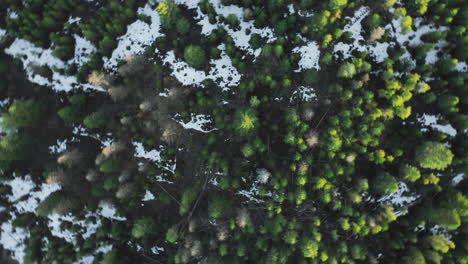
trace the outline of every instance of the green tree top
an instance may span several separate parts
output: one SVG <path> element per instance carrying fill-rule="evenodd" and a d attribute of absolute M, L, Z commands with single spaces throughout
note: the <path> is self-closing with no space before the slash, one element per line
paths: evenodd
<path fill-rule="evenodd" d="M 188 64 L 198 69 L 202 68 L 205 65 L 206 61 L 206 55 L 204 50 L 199 46 L 194 45 L 190 45 L 185 48 L 184 53 L 184 58 Z"/>
<path fill-rule="evenodd" d="M 422 168 L 431 169 L 442 170 L 448 167 L 452 162 L 454 156 L 452 152 L 443 145 L 442 143 L 438 142 L 429 141 L 419 146 L 416 150 L 415 158 L 418 163 Z"/>
<path fill-rule="evenodd" d="M 257 125 L 258 125 L 258 121 L 255 110 L 248 109 L 247 110 L 243 110 L 239 111 L 236 115 L 235 124 L 234 122 L 235 127 L 240 133 L 241 135 L 245 135 L 249 134 L 254 131 Z"/>
<path fill-rule="evenodd" d="M 33 100 L 32 98 L 27 100 L 15 100 L 12 105 L 8 108 L 8 112 L 3 115 L 3 119 L 0 124 L 3 128 L 7 130 L 11 130 L 29 127 L 35 127 L 39 126 L 44 110 L 44 108 L 42 104 Z"/>

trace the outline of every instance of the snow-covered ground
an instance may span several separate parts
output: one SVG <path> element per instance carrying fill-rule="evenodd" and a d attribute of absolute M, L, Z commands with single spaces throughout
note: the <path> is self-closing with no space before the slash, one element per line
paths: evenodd
<path fill-rule="evenodd" d="M 9 250 L 13 252 L 13 258 L 21 262 L 25 254 L 24 251 L 25 246 L 24 241 L 31 235 L 27 231 L 21 228 L 14 228 L 12 222 L 18 213 L 34 212 L 41 201 L 45 199 L 49 194 L 61 188 L 56 184 L 46 185 L 48 184 L 42 184 L 39 189 L 39 191 L 34 191 L 36 186 L 30 176 L 18 177 L 20 176 L 15 176 L 13 180 L 2 183 L 9 186 L 10 186 L 12 191 L 11 195 L 7 196 L 9 202 L 13 203 L 15 210 L 9 214 L 13 217 L 8 221 L 0 224 L 0 245 L 2 245 L 4 249 Z"/>
<path fill-rule="evenodd" d="M 432 127 L 434 129 L 438 131 L 454 137 L 455 136 L 457 135 L 457 131 L 449 124 L 443 125 L 438 124 L 438 117 L 434 116 L 435 115 L 424 114 L 423 116 L 418 118 L 418 121 L 425 125 L 426 126 Z"/>
<path fill-rule="evenodd" d="M 163 57 L 163 62 L 169 64 L 172 70 L 172 75 L 176 77 L 183 85 L 193 85 L 203 87 L 202 82 L 208 79 L 212 80 L 218 84 L 223 91 L 228 91 L 230 87 L 236 87 L 240 82 L 241 76 L 237 70 L 232 64 L 230 57 L 225 52 L 225 45 L 223 44 L 217 47 L 221 50 L 221 58 L 216 60 L 212 59 L 210 62 L 211 67 L 208 74 L 201 70 L 197 70 L 190 66 L 184 61 L 176 57 L 173 51 L 169 51 L 166 56 Z"/>
<path fill-rule="evenodd" d="M 89 61 L 89 56 L 97 51 L 90 41 L 75 34 L 75 57 L 68 61 L 62 61 L 52 55 L 53 50 L 36 47 L 33 43 L 18 38 L 4 51 L 9 55 L 20 58 L 25 68 L 29 80 L 36 84 L 45 85 L 57 91 L 69 91 L 74 88 L 104 90 L 100 87 L 78 83 L 75 77 L 54 72 L 51 81 L 33 72 L 34 66 L 47 66 L 53 69 L 65 69 L 67 65 L 74 64 L 80 66 Z M 240 23 L 238 31 L 218 21 L 214 24 L 209 23 L 208 16 L 202 13 L 198 6 L 199 0 L 175 0 L 175 2 L 196 10 L 198 23 L 204 36 L 208 35 L 219 26 L 223 26 L 232 38 L 236 47 L 255 57 L 260 55 L 261 49 L 252 49 L 249 44 L 251 34 L 258 34 L 270 44 L 277 39 L 272 28 L 255 28 L 253 21 L 243 21 L 244 9 L 233 5 L 225 6 L 221 4 L 221 0 L 211 0 L 216 12 L 225 17 L 231 14 L 235 15 Z M 215 81 L 223 91 L 229 91 L 241 82 L 242 76 L 232 64 L 231 60 L 225 51 L 227 47 L 223 44 L 217 47 L 221 50 L 221 58 L 209 61 L 210 67 L 208 72 L 196 70 L 179 58 L 171 51 L 164 55 L 160 54 L 164 62 L 171 67 L 172 73 L 182 84 L 202 87 L 205 80 L 209 79 Z M 104 67 L 109 71 L 115 71 L 119 61 L 127 56 L 140 54 L 162 34 L 160 18 L 155 8 L 147 4 L 137 12 L 150 17 L 150 24 L 139 20 L 127 26 L 127 32 L 118 38 L 118 45 L 109 58 L 104 58 Z M 349 21 L 342 31 L 352 33 L 353 42 L 349 44 L 341 42 L 334 44 L 333 51 L 335 57 L 342 56 L 343 59 L 350 59 L 352 50 L 369 51 L 377 62 L 382 62 L 388 57 L 387 50 L 393 43 L 375 41 L 370 43 L 362 27 L 363 20 L 372 13 L 369 7 L 360 7 L 352 17 L 344 18 Z M 94 234 L 101 224 L 101 218 L 107 218 L 117 221 L 125 221 L 126 217 L 118 216 L 115 208 L 110 204 L 103 203 L 97 211 L 86 215 L 85 219 L 93 216 L 98 219 L 94 222 L 76 219 L 71 216 L 61 216 L 54 214 L 49 217 L 49 226 L 53 235 L 60 237 L 71 243 L 75 242 L 77 234 L 60 228 L 62 221 L 71 221 L 82 228 L 81 235 L 86 238 Z M 4 183 L 12 187 L 13 194 L 7 198 L 11 202 L 17 201 L 14 206 L 16 212 L 12 212 L 13 217 L 22 212 L 34 212 L 39 203 L 51 193 L 61 188 L 58 184 L 36 186 L 30 178 L 26 176 Z M 416 18 L 414 30 L 403 35 L 400 19 L 392 20 L 392 25 L 387 25 L 382 28 L 402 46 L 414 47 L 422 43 L 421 36 L 429 32 L 438 31 L 447 31 L 447 27 L 436 27 L 430 24 L 422 25 L 422 19 Z M 0 225 L 0 243 L 5 249 L 13 251 L 15 259 L 20 261 L 24 255 L 24 240 L 30 235 L 24 229 L 13 228 L 11 220 Z M 301 55 L 297 72 L 309 69 L 320 69 L 319 59 L 321 52 L 316 40 L 304 40 L 304 44 L 292 50 Z M 379 199 L 378 203 L 387 203 L 404 208 L 419 197 L 410 191 L 407 185 L 400 181 L 398 191 Z M 258 186 L 267 182 L 271 175 L 265 169 L 259 169 L 256 174 L 257 179 L 248 190 L 242 190 L 236 193 L 258 203 L 263 202 L 258 195 Z M 450 136 L 454 136 L 458 133 L 450 124 L 440 125 L 436 116 L 425 114 L 418 121 Z M 191 114 L 192 119 L 188 123 L 178 122 L 185 128 L 207 133 L 217 129 L 206 130 L 205 126 L 211 122 L 208 116 Z M 146 152 L 141 142 L 133 142 L 136 157 L 154 162 L 163 163 L 160 152 L 157 148 Z M 301 86 L 296 88 L 292 98 L 298 97 L 308 102 L 316 97 L 313 87 Z M 434 64 L 438 59 L 437 52 L 449 44 L 444 41 L 439 41 L 434 49 L 428 52 L 425 63 Z M 53 153 L 61 153 L 66 150 L 67 141 L 59 142 L 48 149 Z M 85 256 L 75 264 L 88 264 L 94 261 L 94 256 Z M 142 201 L 148 201 L 156 199 L 154 194 L 147 190 Z M 455 186 L 464 178 L 466 174 L 458 174 L 451 181 Z M 467 72 L 467 64 L 461 61 L 456 67 L 457 71 Z M 95 251 L 105 253 L 112 249 L 112 245 L 103 245 Z M 77 127 L 74 131 L 75 135 L 89 135 L 84 128 Z M 81 18 L 69 18 L 69 23 L 80 23 Z M 175 161 L 167 167 L 167 171 L 175 171 Z M 157 181 L 172 183 L 159 174 Z M 408 52 L 401 57 L 414 62 Z M 0 40 L 8 33 L 4 30 L 0 29 Z M 163 248 L 153 247 L 153 253 L 162 252 Z M 288 11 L 292 14 L 296 12 L 291 4 Z M 17 14 L 9 13 L 9 17 L 14 18 Z M 217 185 L 217 180 L 213 179 L 211 183 Z M 310 14 L 301 14 L 301 16 L 313 16 Z M 104 146 L 110 144 L 101 140 Z"/>
<path fill-rule="evenodd" d="M 157 11 L 148 4 L 144 7 L 138 9 L 137 13 L 151 17 L 151 24 L 138 20 L 127 26 L 127 32 L 118 38 L 118 46 L 112 53 L 111 58 L 104 58 L 104 67 L 109 70 L 115 70 L 117 66 L 118 61 L 126 56 L 130 56 L 140 54 L 144 51 L 146 47 L 152 44 L 156 38 L 162 35 L 160 31 L 160 19 Z"/>
<path fill-rule="evenodd" d="M 203 127 L 211 124 L 211 121 L 207 115 L 200 114 L 198 115 L 192 113 L 191 115 L 191 119 L 190 121 L 186 123 L 185 123 L 181 121 L 177 123 L 181 124 L 185 129 L 191 129 L 204 133 L 208 133 L 218 129 L 214 128 L 209 130 L 207 130 Z"/>
<path fill-rule="evenodd" d="M 313 68 L 319 70 L 320 68 L 319 61 L 320 55 L 320 51 L 319 47 L 315 41 L 311 41 L 304 46 L 294 48 L 292 51 L 295 53 L 297 53 L 301 54 L 301 58 L 298 64 L 299 64 L 299 69 L 296 70 L 296 72 L 302 71 Z"/>

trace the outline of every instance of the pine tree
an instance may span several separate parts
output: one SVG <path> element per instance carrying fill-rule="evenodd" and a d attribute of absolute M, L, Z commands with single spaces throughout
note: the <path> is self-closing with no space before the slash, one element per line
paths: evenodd
<path fill-rule="evenodd" d="M 206 56 L 205 52 L 200 46 L 190 45 L 185 48 L 184 53 L 184 58 L 187 63 L 197 69 L 201 69 L 206 63 Z"/>
<path fill-rule="evenodd" d="M 432 141 L 428 141 L 417 147 L 415 155 L 415 159 L 422 168 L 439 170 L 443 170 L 451 164 L 454 156 L 452 152 L 448 149 L 441 143 Z"/>

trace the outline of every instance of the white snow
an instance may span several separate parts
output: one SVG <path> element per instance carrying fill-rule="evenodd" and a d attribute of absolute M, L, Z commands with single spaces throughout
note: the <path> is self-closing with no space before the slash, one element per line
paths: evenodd
<path fill-rule="evenodd" d="M 76 246 L 76 239 L 79 234 L 85 239 L 89 238 L 91 235 L 95 234 L 97 230 L 101 225 L 101 221 L 98 216 L 95 223 L 90 221 L 79 219 L 71 215 L 59 215 L 54 213 L 48 216 L 49 221 L 48 226 L 52 234 L 57 237 L 61 238 L 70 243 Z M 61 223 L 65 221 L 70 222 L 81 227 L 80 232 L 72 232 L 68 230 L 60 228 Z M 85 219 L 91 216 L 96 216 L 92 213 L 88 213 L 85 215 Z"/>
<path fill-rule="evenodd" d="M 52 154 L 56 154 L 63 153 L 66 149 L 67 144 L 67 140 L 62 140 L 64 141 L 57 140 L 57 141 L 56 145 L 49 146 L 49 150 Z"/>
<path fill-rule="evenodd" d="M 160 155 L 160 151 L 154 149 L 150 151 L 145 151 L 145 150 L 142 143 L 140 142 L 135 141 L 131 143 L 134 145 L 136 154 L 135 153 L 135 157 L 137 157 L 147 159 L 156 162 L 161 162 L 162 160 L 161 156 Z"/>
<path fill-rule="evenodd" d="M 405 34 L 402 33 L 401 18 L 392 20 L 393 28 L 396 28 L 392 35 L 400 45 L 407 47 L 415 47 L 423 43 L 421 38 L 424 34 L 437 31 L 446 31 L 450 28 L 443 26 L 437 27 L 432 24 L 425 25 L 421 25 L 423 18 L 415 18 L 414 23 L 413 29 L 416 29 L 416 31 L 413 30 Z M 443 41 L 439 41 L 441 42 L 436 43 L 436 47 L 427 53 L 426 58 L 426 63 L 433 64 L 437 62 L 438 58 L 436 55 L 438 49 L 442 48 L 446 43 Z M 414 67 L 415 63 L 408 51 L 407 51 L 402 55 L 401 59 L 408 59 Z"/>
<path fill-rule="evenodd" d="M 438 60 L 439 59 L 437 55 L 437 54 L 440 50 L 441 49 L 449 44 L 446 40 L 439 40 L 436 44 L 436 46 L 428 52 L 425 59 L 425 63 L 428 64 L 435 64 Z"/>
<path fill-rule="evenodd" d="M 75 76 L 68 76 L 60 74 L 54 70 L 51 81 L 37 74 L 32 70 L 32 66 L 47 66 L 51 69 L 64 69 L 67 64 L 63 61 L 57 58 L 52 55 L 52 49 L 45 49 L 37 47 L 32 42 L 17 38 L 9 47 L 5 49 L 5 53 L 11 56 L 20 58 L 27 74 L 28 79 L 32 82 L 41 85 L 48 86 L 57 91 L 70 91 L 75 86 L 85 89 L 92 89 L 100 91 L 104 91 L 102 88 L 86 84 L 79 84 L 77 81 Z M 84 49 L 86 51 L 92 50 L 92 48 L 85 45 L 88 45 L 79 39 L 77 44 L 85 46 L 77 46 L 80 50 Z M 81 53 L 83 57 L 77 57 L 77 62 L 85 62 L 85 53 Z M 71 63 L 75 60 L 73 59 L 67 63 Z"/>
<path fill-rule="evenodd" d="M 196 130 L 200 132 L 207 133 L 211 132 L 218 129 L 214 128 L 209 130 L 202 128 L 206 125 L 210 125 L 211 121 L 207 115 L 205 115 L 201 114 L 197 115 L 193 113 L 191 115 L 191 120 L 187 123 L 183 123 L 182 121 L 178 121 L 178 123 L 182 125 L 185 129 L 192 129 Z"/>
<path fill-rule="evenodd" d="M 36 186 L 29 175 L 23 177 L 19 177 L 14 175 L 14 179 L 9 181 L 3 182 L 3 184 L 8 185 L 12 188 L 12 194 L 8 197 L 8 201 L 12 203 L 15 210 L 15 212 L 9 212 L 12 217 L 8 222 L 2 223 L 0 227 L 0 243 L 5 249 L 13 252 L 13 258 L 21 263 L 24 255 L 25 246 L 23 242 L 29 236 L 29 232 L 20 228 L 13 228 L 12 223 L 13 219 L 15 219 L 17 213 L 34 212 L 40 202 L 46 198 L 51 193 L 61 188 L 56 184 L 46 185 L 48 184 L 42 184 L 39 191 L 32 191 Z M 21 202 L 17 200 L 22 199 Z"/>
<path fill-rule="evenodd" d="M 455 70 L 459 72 L 467 72 L 468 70 L 468 65 L 463 61 L 456 64 L 458 65 L 455 66 Z"/>
<path fill-rule="evenodd" d="M 299 69 L 295 70 L 295 72 L 304 71 L 304 70 L 314 68 L 318 70 L 320 69 L 319 62 L 320 54 L 320 50 L 318 45 L 315 41 L 311 41 L 306 45 L 299 47 L 294 48 L 292 51 L 295 53 L 299 53 L 301 54 L 301 58 L 299 62 L 298 63 L 299 65 Z"/>
<path fill-rule="evenodd" d="M 197 70 L 189 66 L 186 62 L 176 58 L 174 51 L 169 51 L 163 60 L 164 63 L 168 63 L 171 67 L 172 71 L 172 75 L 176 77 L 183 85 L 190 85 L 194 84 L 201 87 L 201 83 L 206 79 L 206 73 L 203 71 Z"/>
<path fill-rule="evenodd" d="M 17 19 L 19 17 L 17 13 L 13 11 L 9 10 L 8 11 L 8 18 L 11 19 Z"/>
<path fill-rule="evenodd" d="M 76 34 L 72 35 L 75 39 L 75 56 L 67 63 L 70 64 L 75 63 L 79 66 L 81 66 L 88 62 L 90 60 L 89 56 L 97 51 L 96 47 L 88 40 Z"/>
<path fill-rule="evenodd" d="M 94 260 L 94 256 L 87 256 L 83 257 L 77 261 L 72 264 L 92 264 Z"/>
<path fill-rule="evenodd" d="M 26 195 L 36 186 L 30 177 L 31 176 L 25 176 L 24 178 L 18 177 L 14 175 L 14 179 L 6 182 L 2 183 L 11 187 L 12 194 L 8 198 L 9 202 L 14 202 Z"/>
<path fill-rule="evenodd" d="M 6 34 L 6 30 L 0 28 L 0 41 Z"/>
<path fill-rule="evenodd" d="M 94 256 L 87 256 L 83 257 L 79 260 L 73 263 L 74 264 L 93 264 L 94 262 Z M 101 246 L 95 250 L 95 254 L 96 254 L 100 253 L 105 254 L 112 250 L 113 246 L 114 245 L 105 245 Z"/>
<path fill-rule="evenodd" d="M 277 39 L 276 38 L 273 33 L 272 29 L 267 27 L 259 29 L 255 27 L 253 21 L 243 21 L 243 8 L 233 5 L 226 6 L 221 4 L 221 0 L 213 0 L 209 2 L 212 3 L 217 14 L 222 15 L 226 17 L 231 14 L 236 15 L 240 23 L 239 25 L 240 29 L 234 30 L 228 26 L 222 23 L 217 22 L 215 25 L 209 23 L 208 16 L 201 13 L 200 9 L 198 9 L 198 15 L 197 19 L 201 20 L 197 23 L 202 26 L 202 34 L 208 35 L 215 29 L 219 26 L 223 26 L 227 32 L 229 36 L 233 38 L 234 44 L 236 47 L 244 51 L 248 54 L 256 57 L 260 54 L 261 48 L 255 50 L 251 48 L 249 42 L 251 36 L 246 34 L 246 30 L 250 30 L 252 34 L 259 34 L 262 38 L 266 38 L 266 42 L 270 43 Z M 190 2 L 200 2 L 198 1 L 187 1 Z"/>
<path fill-rule="evenodd" d="M 271 177 L 271 173 L 267 170 L 264 168 L 260 168 L 256 170 L 257 176 L 257 181 L 262 184 L 263 184 L 267 183 L 269 178 Z"/>
<path fill-rule="evenodd" d="M 336 58 L 340 53 L 343 57 L 343 59 L 348 59 L 352 57 L 351 51 L 355 50 L 362 51 L 369 51 L 370 54 L 374 56 L 375 60 L 379 63 L 384 61 L 388 57 L 387 48 L 391 46 L 390 43 L 384 43 L 378 42 L 370 43 L 366 43 L 367 37 L 362 36 L 362 22 L 364 18 L 370 14 L 370 9 L 364 6 L 357 10 L 352 18 L 347 18 L 351 21 L 344 27 L 343 32 L 351 32 L 354 40 L 352 44 L 346 44 L 342 42 L 337 43 L 334 47 L 334 53 Z M 383 28 L 387 31 L 391 29 L 391 25 L 388 25 Z"/>
<path fill-rule="evenodd" d="M 57 58 L 52 55 L 52 49 L 45 49 L 37 47 L 32 43 L 26 40 L 20 39 L 16 39 L 9 48 L 5 49 L 6 53 L 12 56 L 20 56 L 25 66 L 31 64 L 35 64 L 41 66 L 46 65 L 52 68 L 60 68 L 60 69 L 64 68 L 64 62 Z"/>
<path fill-rule="evenodd" d="M 48 197 L 49 194 L 56 191 L 61 189 L 60 185 L 57 183 L 51 184 L 47 184 L 43 183 L 42 185 L 41 183 L 41 190 L 39 191 L 33 192 L 29 192 L 29 196 L 27 200 L 23 200 L 15 203 L 14 206 L 18 211 L 18 213 L 33 212 L 34 212 L 37 207 L 41 201 Z"/>
<path fill-rule="evenodd" d="M 399 207 L 405 207 L 409 205 L 419 197 L 419 195 L 415 194 L 406 195 L 407 193 L 411 193 L 409 189 L 405 183 L 401 181 L 401 182 L 398 183 L 399 187 L 397 191 L 394 192 L 379 199 L 378 202 L 383 203 L 387 203 L 398 206 Z"/>
<path fill-rule="evenodd" d="M 31 234 L 25 230 L 21 228 L 15 228 L 14 229 L 10 219 L 10 221 L 1 224 L 0 229 L 0 244 L 4 249 L 12 252 L 12 258 L 22 264 L 23 257 L 26 255 L 24 251 L 26 246 L 24 242 Z"/>
<path fill-rule="evenodd" d="M 77 24 L 81 21 L 81 17 L 74 17 L 70 16 L 67 22 L 68 24 L 72 24 L 77 23 Z"/>
<path fill-rule="evenodd" d="M 313 88 L 304 86 L 299 86 L 293 93 L 290 99 L 290 103 L 291 102 L 296 98 L 302 101 L 306 101 L 308 102 L 317 97 L 315 92 Z"/>
<path fill-rule="evenodd" d="M 214 81 L 225 91 L 229 90 L 229 87 L 236 86 L 240 83 L 241 76 L 232 64 L 230 57 L 225 52 L 225 45 L 223 44 L 217 47 L 221 50 L 221 58 L 216 60 L 212 59 L 210 62 L 211 65 L 208 76 L 204 71 L 197 70 L 190 66 L 184 61 L 177 58 L 176 57 L 173 51 L 169 51 L 163 59 L 163 63 L 168 63 L 171 67 L 172 71 L 172 75 L 176 77 L 183 85 L 195 85 L 201 87 L 203 87 L 202 81 L 209 79 Z"/>
<path fill-rule="evenodd" d="M 159 247 L 155 246 L 156 247 L 151 248 L 152 253 L 156 255 L 158 255 L 161 253 L 159 252 L 164 252 L 164 248 L 163 247 Z"/>
<path fill-rule="evenodd" d="M 465 175 L 465 173 L 461 173 L 459 174 L 458 174 L 454 177 L 452 178 L 452 182 L 451 180 L 453 186 L 455 186 L 459 184 L 463 179 L 464 181 Z"/>
<path fill-rule="evenodd" d="M 116 49 L 112 53 L 111 58 L 104 58 L 104 65 L 107 70 L 115 70 L 117 66 L 118 61 L 127 56 L 141 54 L 145 49 L 145 47 L 151 45 L 155 40 L 155 39 L 161 35 L 160 30 L 160 19 L 157 10 L 152 8 L 149 4 L 146 4 L 144 8 L 139 8 L 137 13 L 149 16 L 152 22 L 148 24 L 140 20 L 138 20 L 127 26 L 126 34 L 118 38 L 119 43 Z"/>
<path fill-rule="evenodd" d="M 423 115 L 423 116 L 418 118 L 418 121 L 427 126 L 431 127 L 436 130 L 451 136 L 455 136 L 457 135 L 457 131 L 449 124 L 443 125 L 438 124 L 438 117 L 434 115 L 424 114 Z"/>
<path fill-rule="evenodd" d="M 116 213 L 116 209 L 112 204 L 106 203 L 100 203 L 99 207 L 100 205 L 101 210 L 96 212 L 100 216 L 114 220 L 121 221 L 126 221 L 127 219 L 128 218 L 117 216 Z"/>
<path fill-rule="evenodd" d="M 143 197 L 142 201 L 149 201 L 154 200 L 156 199 L 154 195 L 148 190 L 146 190 L 144 198 Z"/>
<path fill-rule="evenodd" d="M 406 41 L 408 46 L 414 46 L 418 45 L 422 43 L 421 36 L 427 33 L 438 31 L 447 31 L 450 29 L 445 26 L 441 26 L 437 28 L 435 25 L 431 24 L 425 25 L 421 25 L 423 19 L 418 17 L 414 20 L 414 24 L 413 29 L 416 29 L 416 31 L 411 31 L 405 34 L 403 32 L 402 34 L 401 19 L 395 19 L 391 22 L 396 30 L 395 35 L 396 41 L 403 45 Z"/>

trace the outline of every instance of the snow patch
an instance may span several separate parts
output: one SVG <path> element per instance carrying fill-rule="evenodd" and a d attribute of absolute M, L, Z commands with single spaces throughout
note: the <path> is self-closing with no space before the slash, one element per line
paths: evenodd
<path fill-rule="evenodd" d="M 161 35 L 160 30 L 161 22 L 157 10 L 152 8 L 148 3 L 145 7 L 137 9 L 138 14 L 146 15 L 151 18 L 151 24 L 138 20 L 127 26 L 127 30 L 125 34 L 117 39 L 119 42 L 117 48 L 112 53 L 111 58 L 104 58 L 104 67 L 109 70 L 115 70 L 119 61 L 126 56 L 141 54 L 145 49 L 145 47 L 150 45 Z"/>
<path fill-rule="evenodd" d="M 80 87 L 84 89 L 92 89 L 100 91 L 104 91 L 102 88 L 87 84 L 79 84 L 75 76 L 71 76 L 63 75 L 57 72 L 56 69 L 65 69 L 66 63 L 56 57 L 52 55 L 53 49 L 45 49 L 37 47 L 32 42 L 17 38 L 11 45 L 11 46 L 5 49 L 5 53 L 11 56 L 20 58 L 22 62 L 28 78 L 32 82 L 41 85 L 48 86 L 57 91 L 69 91 L 75 87 Z M 33 68 L 35 66 L 46 66 L 53 70 L 53 74 L 51 80 L 34 73 Z M 84 57 L 78 57 L 77 62 L 81 62 L 86 61 L 84 53 L 79 53 Z M 78 39 L 78 45 L 86 45 L 82 41 Z M 82 46 L 77 46 L 80 50 L 85 48 Z M 76 59 L 71 59 L 68 63 L 72 63 Z M 86 47 L 85 52 L 89 50 L 89 47 Z"/>
<path fill-rule="evenodd" d="M 14 228 L 12 224 L 12 220 L 2 223 L 0 227 L 0 244 L 4 249 L 12 252 L 12 258 L 20 263 L 22 263 L 25 253 L 24 251 L 26 247 L 25 240 L 30 237 L 30 233 L 25 230 L 21 228 Z"/>
<path fill-rule="evenodd" d="M 223 44 L 217 47 L 221 50 L 221 58 L 216 60 L 212 59 L 210 62 L 211 66 L 208 76 L 204 71 L 197 70 L 189 66 L 186 62 L 176 58 L 174 51 L 169 51 L 163 59 L 163 63 L 168 63 L 171 67 L 172 71 L 172 75 L 176 77 L 183 85 L 195 85 L 203 88 L 202 82 L 207 79 L 211 79 L 215 82 L 225 91 L 229 90 L 229 87 L 236 87 L 240 82 L 241 76 L 232 64 L 230 57 L 225 52 L 225 45 Z"/>
<path fill-rule="evenodd" d="M 202 115 L 204 114 L 195 115 L 193 112 L 191 115 L 191 120 L 187 123 L 183 123 L 182 121 L 178 121 L 178 123 L 182 125 L 185 129 L 193 129 L 200 132 L 207 133 L 208 133 L 218 129 L 214 128 L 209 130 L 204 129 L 203 127 L 208 125 L 212 122 L 211 121 L 207 115 Z"/>
<path fill-rule="evenodd" d="M 97 51 L 96 47 L 88 40 L 76 34 L 72 35 L 75 39 L 75 57 L 68 62 L 70 64 L 75 63 L 79 66 L 81 66 L 90 61 L 90 60 L 89 56 Z"/>
<path fill-rule="evenodd" d="M 406 207 L 416 200 L 419 196 L 420 195 L 413 194 L 409 195 L 405 195 L 411 192 L 410 191 L 406 184 L 404 182 L 399 182 L 398 184 L 399 186 L 398 190 L 394 192 L 379 199 L 378 202 L 383 203 L 387 203 L 398 206 L 399 207 Z"/>
<path fill-rule="evenodd" d="M 362 44 L 365 43 L 366 39 L 362 34 L 362 22 L 364 18 L 370 14 L 370 9 L 364 6 L 357 10 L 352 18 L 348 18 L 350 22 L 344 27 L 343 32 L 351 32 L 354 40 L 352 44 L 346 44 L 342 42 L 337 43 L 334 47 L 334 53 L 336 58 L 340 53 L 343 59 L 348 59 L 352 57 L 351 53 L 353 50 L 364 51 L 368 51 L 375 59 L 379 63 L 384 61 L 388 56 L 387 50 L 391 45 L 388 43 L 384 43 L 378 42 Z M 384 29 L 387 31 L 391 29 L 391 25 L 387 25 Z"/>
<path fill-rule="evenodd" d="M 307 101 L 307 102 L 311 101 L 315 98 L 317 97 L 315 92 L 313 88 L 304 86 L 299 86 L 293 93 L 290 99 L 290 103 L 291 102 L 296 98 L 302 101 Z"/>
<path fill-rule="evenodd" d="M 150 191 L 146 190 L 144 198 L 143 197 L 142 201 L 149 201 L 157 199 L 155 197 Z"/>
<path fill-rule="evenodd" d="M 6 30 L 0 28 L 0 41 L 6 34 Z"/>
<path fill-rule="evenodd" d="M 62 216 L 54 213 L 48 216 L 49 221 L 48 226 L 52 234 L 57 237 L 61 238 L 70 243 L 76 246 L 76 239 L 79 234 L 85 239 L 89 238 L 91 235 L 95 234 L 97 230 L 101 225 L 101 221 L 98 217 L 95 222 L 88 221 L 79 219 L 71 215 L 66 215 Z M 59 226 L 65 221 L 70 222 L 80 227 L 81 228 L 79 232 L 72 232 L 66 229 L 63 229 Z M 96 216 L 92 213 L 86 213 L 85 219 L 91 216 Z"/>
<path fill-rule="evenodd" d="M 216 13 L 225 17 L 231 14 L 236 15 L 240 23 L 239 24 L 240 29 L 234 30 L 227 25 L 222 23 L 210 24 L 207 15 L 204 15 L 198 8 L 198 15 L 197 19 L 201 20 L 197 23 L 202 26 L 202 34 L 208 35 L 219 26 L 223 26 L 227 33 L 233 40 L 236 47 L 244 51 L 248 54 L 257 57 L 260 53 L 261 49 L 257 49 L 255 50 L 251 48 L 249 43 L 250 37 L 246 32 L 249 31 L 253 34 L 257 34 L 266 39 L 267 44 L 273 42 L 276 38 L 272 29 L 267 27 L 259 29 L 255 27 L 253 21 L 243 21 L 243 8 L 233 5 L 226 6 L 221 4 L 221 0 L 213 0 L 209 2 L 213 5 Z M 187 1 L 191 3 L 196 1 Z"/>
<path fill-rule="evenodd" d="M 430 127 L 438 131 L 454 137 L 455 136 L 457 135 L 457 131 L 449 124 L 445 125 L 442 125 L 438 124 L 438 119 L 435 115 L 423 114 L 423 116 L 418 118 L 418 121 L 425 125 Z"/>
<path fill-rule="evenodd" d="M 97 212 L 97 214 L 103 217 L 119 221 L 126 221 L 127 219 L 128 218 L 117 216 L 116 213 L 116 208 L 112 205 L 108 203 L 101 203 L 100 206 L 101 210 Z"/>
<path fill-rule="evenodd" d="M 49 150 L 52 154 L 56 154 L 63 153 L 67 148 L 67 140 L 62 140 L 64 141 L 57 140 L 57 141 L 56 145 L 49 146 Z"/>
<path fill-rule="evenodd" d="M 463 62 L 456 63 L 458 64 L 455 66 L 455 70 L 459 72 L 467 72 L 468 70 L 468 65 L 466 64 L 467 63 L 463 61 Z"/>
<path fill-rule="evenodd" d="M 453 186 L 459 185 L 458 184 L 462 181 L 463 181 L 465 177 L 465 173 L 462 173 L 458 174 L 454 177 L 453 177 L 451 182 Z"/>
<path fill-rule="evenodd" d="M 135 152 L 136 152 L 135 156 L 139 158 L 142 158 L 150 160 L 156 162 L 161 162 L 162 160 L 161 156 L 160 155 L 160 151 L 154 149 L 150 151 L 146 151 L 142 143 L 134 141 L 132 143 L 135 148 Z"/>
<path fill-rule="evenodd" d="M 292 52 L 301 54 L 301 58 L 299 62 L 298 61 L 299 67 L 300 68 L 294 71 L 298 72 L 314 68 L 318 70 L 320 69 L 319 62 L 320 54 L 320 50 L 318 45 L 315 41 L 311 41 L 307 45 L 299 47 L 293 48 Z"/>

